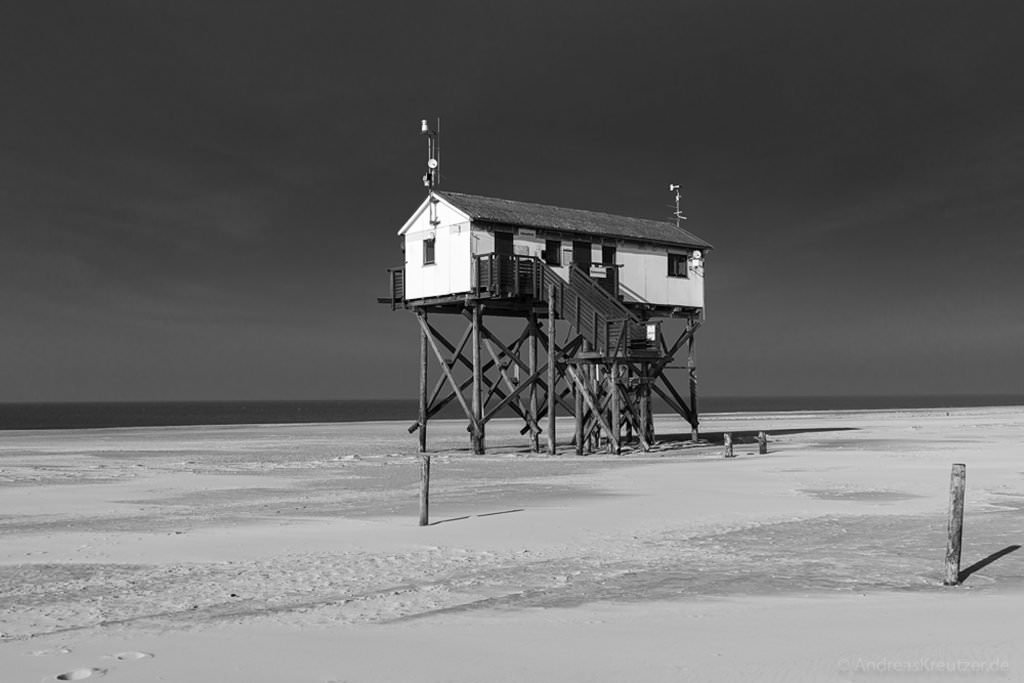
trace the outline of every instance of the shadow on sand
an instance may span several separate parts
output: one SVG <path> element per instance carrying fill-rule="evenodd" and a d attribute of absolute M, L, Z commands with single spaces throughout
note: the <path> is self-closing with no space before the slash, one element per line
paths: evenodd
<path fill-rule="evenodd" d="M 475 517 L 488 517 L 525 511 L 522 507 L 517 509 L 512 509 L 486 513 L 482 513 L 474 515 L 468 515 L 435 521 L 430 523 L 429 526 L 433 526 L 450 522 L 461 521 Z"/>
<path fill-rule="evenodd" d="M 998 551 L 960 571 L 958 577 L 958 581 L 962 583 L 972 574 L 976 572 L 1008 554 L 1020 549 L 1020 545 L 1015 544 L 1006 547 Z"/>
<path fill-rule="evenodd" d="M 762 430 L 743 430 L 731 432 L 734 444 L 755 443 L 758 431 L 766 431 L 769 439 L 773 436 L 825 432 L 856 431 L 855 427 L 827 427 L 823 428 L 805 428 Z M 674 442 L 691 442 L 691 437 L 690 433 L 669 433 L 656 435 L 659 443 Z M 701 441 L 720 446 L 724 441 L 724 432 L 701 432 L 700 437 Z"/>

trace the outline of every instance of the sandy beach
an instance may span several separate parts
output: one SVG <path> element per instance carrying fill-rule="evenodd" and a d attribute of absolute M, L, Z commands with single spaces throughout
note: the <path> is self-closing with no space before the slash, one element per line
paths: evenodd
<path fill-rule="evenodd" d="M 0 679 L 7 681 L 85 680 L 103 676 L 112 681 L 637 681 L 1024 680 L 1024 551 L 1013 550 L 1024 538 L 1024 407 L 707 415 L 702 423 L 706 435 L 741 434 L 736 459 L 722 459 L 720 446 L 667 441 L 650 453 L 576 457 L 565 444 L 557 457 L 529 453 L 515 422 L 490 423 L 487 456 L 472 456 L 462 422 L 430 423 L 433 464 L 431 527 L 416 526 L 419 462 L 405 422 L 0 432 Z M 950 467 L 955 461 L 968 465 L 962 586 L 942 587 Z M 771 433 L 769 455 L 758 455 L 749 434 L 760 429 Z M 659 416 L 658 434 L 689 433 L 683 422 Z"/>

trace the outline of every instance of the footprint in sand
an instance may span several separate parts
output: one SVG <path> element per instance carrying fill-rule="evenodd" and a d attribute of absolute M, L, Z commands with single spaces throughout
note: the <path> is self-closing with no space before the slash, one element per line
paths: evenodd
<path fill-rule="evenodd" d="M 128 651 L 115 654 L 109 656 L 115 659 L 123 662 L 140 660 L 141 659 L 151 658 L 155 655 L 151 653 L 135 651 Z"/>
<path fill-rule="evenodd" d="M 70 654 L 72 650 L 66 647 L 61 647 L 57 648 L 51 648 L 32 651 L 29 655 L 33 656 L 44 656 L 57 655 Z"/>
<path fill-rule="evenodd" d="M 93 668 L 82 668 L 56 675 L 53 680 L 62 681 L 76 681 L 105 675 L 107 671 L 105 669 Z"/>

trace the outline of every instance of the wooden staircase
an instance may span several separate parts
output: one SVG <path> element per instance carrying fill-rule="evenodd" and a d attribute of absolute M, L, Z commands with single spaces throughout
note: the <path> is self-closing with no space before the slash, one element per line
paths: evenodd
<path fill-rule="evenodd" d="M 527 256 L 488 254 L 477 257 L 477 273 L 475 295 L 481 298 L 521 298 L 547 302 L 552 298 L 556 317 L 569 322 L 589 345 L 592 352 L 602 357 L 633 357 L 657 355 L 656 342 L 647 338 L 647 324 L 621 302 L 593 280 L 586 272 L 575 264 L 570 264 L 568 282 L 550 267 L 535 257 Z"/>

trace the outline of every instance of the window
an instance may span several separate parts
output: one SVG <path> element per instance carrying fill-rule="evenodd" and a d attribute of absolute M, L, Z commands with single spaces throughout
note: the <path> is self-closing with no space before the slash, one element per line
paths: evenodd
<path fill-rule="evenodd" d="M 668 277 L 688 278 L 688 272 L 689 254 L 680 254 L 668 253 Z"/>
<path fill-rule="evenodd" d="M 435 264 L 435 246 L 436 238 L 428 238 L 423 241 L 423 265 Z"/>
<path fill-rule="evenodd" d="M 589 270 L 592 262 L 592 250 L 591 243 L 587 241 L 573 241 L 573 251 L 572 262 L 585 271 Z"/>
<path fill-rule="evenodd" d="M 544 261 L 547 265 L 556 266 L 561 266 L 561 240 L 546 240 L 543 256 Z"/>

